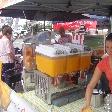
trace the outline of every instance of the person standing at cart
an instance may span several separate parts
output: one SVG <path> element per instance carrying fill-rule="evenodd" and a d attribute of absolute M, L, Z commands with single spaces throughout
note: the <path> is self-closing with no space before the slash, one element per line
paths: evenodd
<path fill-rule="evenodd" d="M 58 41 L 57 43 L 62 44 L 68 43 L 72 43 L 72 36 L 69 34 L 65 34 L 65 30 L 64 27 L 60 27 L 59 32 L 60 36 L 61 36 Z"/>
<path fill-rule="evenodd" d="M 81 112 L 83 112 L 88 109 L 90 108 L 91 104 L 91 99 L 93 91 L 93 89 L 94 89 L 96 85 L 99 81 L 101 79 L 102 73 L 105 73 L 107 80 L 108 80 L 110 92 L 112 93 L 112 33 L 111 33 L 106 37 L 105 44 L 105 48 L 108 55 L 101 60 L 97 65 L 94 72 L 91 80 L 87 86 L 86 90 L 85 99 L 85 105 L 82 109 Z"/>
<path fill-rule="evenodd" d="M 59 33 L 61 37 L 60 37 L 58 41 L 59 42 L 55 41 L 55 44 L 63 44 L 61 45 L 68 43 L 72 43 L 72 36 L 69 34 L 65 34 L 65 31 L 64 27 L 60 27 L 59 29 Z M 73 81 L 72 80 L 70 75 L 66 74 L 65 76 L 59 76 L 58 78 L 58 76 L 54 78 L 54 84 L 55 86 L 60 85 L 61 81 L 61 79 L 66 80 L 67 85 L 68 84 L 72 84 Z"/>
<path fill-rule="evenodd" d="M 3 37 L 0 39 L 0 60 L 1 60 L 3 64 L 2 69 L 2 80 L 8 85 L 12 88 L 11 84 L 12 85 L 10 82 L 11 82 L 11 75 L 13 75 L 14 71 L 13 69 L 14 67 L 15 51 L 14 50 L 13 43 L 11 42 L 12 34 L 12 28 L 10 26 L 6 25 L 5 24 L 2 28 L 2 33 Z"/>

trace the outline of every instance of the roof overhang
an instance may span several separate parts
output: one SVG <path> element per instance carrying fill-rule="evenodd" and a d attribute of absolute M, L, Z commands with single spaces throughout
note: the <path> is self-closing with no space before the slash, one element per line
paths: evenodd
<path fill-rule="evenodd" d="M 16 1 L 20 1 L 18 2 L 12 2 L 15 4 L 11 5 L 7 5 L 7 8 L 5 5 L 5 9 L 10 10 L 20 10 L 28 12 L 29 10 L 33 12 L 32 13 L 36 11 L 37 12 L 36 17 L 37 17 L 39 13 L 44 14 L 42 13 L 47 14 L 55 12 L 57 13 L 58 12 L 63 14 L 65 13 L 66 15 L 64 16 L 68 16 L 68 13 L 76 15 L 79 14 L 89 14 L 103 16 L 108 16 L 112 14 L 112 0 L 13 0 Z M 5 0 L 7 1 L 9 0 Z"/>
<path fill-rule="evenodd" d="M 86 13 L 100 15 L 109 15 L 112 10 L 112 0 L 12 0 L 13 1 L 22 1 L 20 2 L 15 3 L 17 4 L 11 5 L 8 7 L 6 8 L 10 9 L 14 9 L 29 10 L 45 11 L 47 12 L 54 11 L 62 11 L 76 13 Z M 9 1 L 7 0 L 1 0 L 4 1 Z M 12 1 L 10 0 L 8 0 L 10 1 Z"/>
<path fill-rule="evenodd" d="M 11 6 L 20 2 L 23 2 L 25 0 L 0 0 L 0 9 L 5 8 L 9 6 Z"/>

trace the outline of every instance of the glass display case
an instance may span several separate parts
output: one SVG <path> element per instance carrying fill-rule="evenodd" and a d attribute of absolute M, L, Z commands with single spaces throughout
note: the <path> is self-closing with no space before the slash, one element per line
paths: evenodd
<path fill-rule="evenodd" d="M 95 51 L 96 54 L 94 55 L 101 56 L 105 53 L 105 46 L 104 48 L 105 44 L 105 35 L 85 35 L 84 41 L 84 45 L 88 46 L 89 47 L 94 51 Z"/>

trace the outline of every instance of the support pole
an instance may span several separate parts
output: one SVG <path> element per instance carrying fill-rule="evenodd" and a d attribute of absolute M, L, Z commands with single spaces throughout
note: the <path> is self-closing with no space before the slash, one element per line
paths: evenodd
<path fill-rule="evenodd" d="M 108 33 L 111 33 L 112 31 L 112 14 L 110 17 L 110 28 Z"/>

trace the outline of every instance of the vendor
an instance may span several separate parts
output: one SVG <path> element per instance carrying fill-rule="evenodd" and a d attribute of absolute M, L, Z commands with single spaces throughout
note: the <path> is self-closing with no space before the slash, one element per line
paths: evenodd
<path fill-rule="evenodd" d="M 58 41 L 59 44 L 72 43 L 72 36 L 68 34 L 65 34 L 65 30 L 64 27 L 60 27 L 59 32 L 60 36 L 61 36 Z"/>
<path fill-rule="evenodd" d="M 105 44 L 105 48 L 108 55 L 109 56 L 107 56 L 100 61 L 97 65 L 94 72 L 91 80 L 87 87 L 85 97 L 85 102 L 86 100 L 84 108 L 83 107 L 82 112 L 86 109 L 90 107 L 91 99 L 93 91 L 93 90 L 100 79 L 101 79 L 102 73 L 106 73 L 105 74 L 109 82 L 109 87 L 111 91 L 112 94 L 112 33 L 111 33 L 106 37 Z"/>

